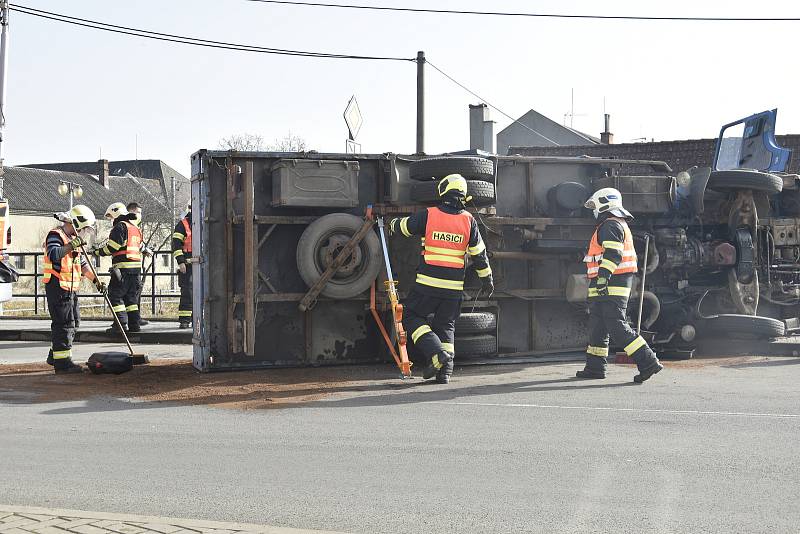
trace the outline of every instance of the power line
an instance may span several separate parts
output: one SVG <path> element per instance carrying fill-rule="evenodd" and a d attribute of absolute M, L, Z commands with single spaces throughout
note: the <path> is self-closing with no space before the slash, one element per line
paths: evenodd
<path fill-rule="evenodd" d="M 93 29 L 162 41 L 211 48 L 279 55 L 310 57 L 332 59 L 374 60 L 395 61 L 404 61 L 415 62 L 416 58 L 406 58 L 341 54 L 283 49 L 209 40 L 179 35 L 156 32 L 95 21 L 32 8 L 20 5 L 10 4 L 12 11 L 50 20 Z"/>
<path fill-rule="evenodd" d="M 494 109 L 501 114 L 512 120 L 513 122 L 521 126 L 556 146 L 560 144 L 537 131 L 531 128 L 489 102 L 488 101 L 448 74 L 428 60 L 426 63 L 446 78 L 466 91 L 473 96 L 477 98 L 488 106 Z"/>
<path fill-rule="evenodd" d="M 415 8 L 358 5 L 287 0 L 245 0 L 251 2 L 311 7 L 322 7 L 400 12 L 466 15 L 500 16 L 511 17 L 547 18 L 580 19 L 625 20 L 654 21 L 678 21 L 735 22 L 769 22 L 800 21 L 800 17 L 768 17 L 764 18 L 750 17 L 704 17 L 672 16 L 643 16 L 609 15 L 559 14 L 532 13 L 520 12 L 506 12 Z"/>

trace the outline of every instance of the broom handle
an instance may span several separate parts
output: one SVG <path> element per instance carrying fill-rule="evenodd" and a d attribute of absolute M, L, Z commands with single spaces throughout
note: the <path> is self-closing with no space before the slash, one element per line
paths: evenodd
<path fill-rule="evenodd" d="M 122 334 L 131 356 L 133 356 L 134 352 L 127 335 L 117 315 L 113 310 L 113 306 L 108 295 L 108 290 L 100 293 L 102 293 L 110 309 L 112 309 L 112 314 L 119 330 Z M 84 244 L 79 247 L 90 269 L 96 280 L 99 280 L 98 275 L 86 250 Z"/>

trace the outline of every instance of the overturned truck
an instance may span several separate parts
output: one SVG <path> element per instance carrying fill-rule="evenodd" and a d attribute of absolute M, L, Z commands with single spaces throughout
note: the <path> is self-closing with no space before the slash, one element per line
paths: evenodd
<path fill-rule="evenodd" d="M 780 337 L 796 325 L 800 307 L 800 178 L 786 173 L 790 154 L 774 142 L 775 110 L 726 125 L 720 135 L 713 167 L 675 171 L 660 161 L 463 154 L 429 157 L 375 154 L 275 153 L 200 151 L 192 155 L 193 246 L 198 264 L 194 270 L 194 366 L 202 371 L 281 366 L 390 361 L 378 321 L 392 331 L 382 248 L 372 220 L 413 213 L 436 202 L 435 180 L 455 172 L 467 177 L 475 215 L 488 248 L 497 290 L 491 295 L 479 295 L 479 282 L 468 269 L 462 315 L 456 328 L 456 359 L 534 356 L 584 351 L 585 341 L 587 278 L 582 260 L 595 223 L 582 204 L 595 189 L 612 186 L 622 191 L 626 207 L 637 217 L 632 226 L 641 265 L 629 312 L 658 351 L 689 357 L 697 340 L 704 336 Z M 420 255 L 419 244 L 404 240 L 389 240 L 389 253 L 401 296 L 410 289 Z"/>

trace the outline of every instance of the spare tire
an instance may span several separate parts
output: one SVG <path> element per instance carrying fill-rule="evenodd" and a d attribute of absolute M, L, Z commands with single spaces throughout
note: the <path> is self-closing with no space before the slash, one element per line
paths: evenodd
<path fill-rule="evenodd" d="M 765 339 L 785 336 L 785 325 L 782 321 L 768 317 L 733 314 L 723 314 L 710 317 L 705 321 L 707 331 L 715 334 L 738 339 Z"/>
<path fill-rule="evenodd" d="M 455 352 L 456 360 L 461 357 L 465 358 L 474 357 L 493 356 L 497 354 L 498 350 L 497 338 L 492 335 L 479 335 L 477 336 L 457 337 L 455 340 Z"/>
<path fill-rule="evenodd" d="M 782 178 L 776 175 L 755 170 L 743 169 L 731 169 L 733 170 L 711 171 L 707 187 L 714 190 L 721 191 L 748 189 L 765 192 L 769 194 L 781 193 L 783 186 Z"/>
<path fill-rule="evenodd" d="M 336 213 L 323 216 L 311 223 L 302 234 L 298 243 L 296 253 L 296 260 L 299 273 L 304 282 L 310 287 L 316 283 L 330 264 L 337 256 L 342 247 L 357 233 L 364 223 L 362 219 L 353 215 L 342 213 Z M 354 253 L 345 262 L 342 267 L 324 287 L 321 294 L 332 299 L 345 299 L 354 297 L 366 291 L 377 277 L 382 265 L 382 249 L 377 235 L 371 230 L 355 249 Z"/>
<path fill-rule="evenodd" d="M 455 334 L 459 337 L 472 334 L 494 333 L 497 325 L 497 319 L 495 314 L 490 312 L 466 312 L 461 314 L 455 323 Z"/>
<path fill-rule="evenodd" d="M 495 202 L 495 189 L 493 183 L 476 180 L 467 180 L 468 193 L 472 198 L 471 203 L 479 207 L 493 205 Z M 410 194 L 413 201 L 429 204 L 439 202 L 438 187 L 438 182 L 419 182 L 412 185 Z"/>
<path fill-rule="evenodd" d="M 459 157 L 434 157 L 416 161 L 410 164 L 409 172 L 412 179 L 422 181 L 429 181 L 443 178 L 450 174 L 460 174 L 466 178 L 492 181 L 494 177 L 494 164 L 490 159 L 474 156 L 461 156 Z"/>

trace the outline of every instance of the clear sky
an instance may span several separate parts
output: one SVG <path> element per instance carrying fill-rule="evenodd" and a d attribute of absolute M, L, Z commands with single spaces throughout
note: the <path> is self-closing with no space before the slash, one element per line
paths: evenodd
<path fill-rule="evenodd" d="M 115 24 L 203 38 L 281 48 L 343 53 L 413 57 L 422 49 L 433 63 L 515 118 L 532 108 L 561 123 L 569 110 L 571 89 L 575 96 L 574 128 L 599 136 L 604 108 L 610 115 L 617 143 L 644 137 L 662 140 L 715 137 L 721 124 L 769 108 L 779 107 L 778 133 L 800 133 L 800 107 L 796 53 L 799 22 L 651 22 L 545 19 L 401 13 L 274 5 L 235 0 L 15 0 L 22 5 Z M 291 132 L 306 139 L 311 150 L 343 152 L 347 130 L 341 115 L 351 95 L 357 95 L 365 121 L 359 137 L 365 152 L 414 152 L 416 65 L 409 63 L 300 58 L 206 49 L 107 33 L 12 13 L 4 155 L 8 164 L 87 160 L 132 158 L 137 157 L 161 159 L 188 175 L 190 154 L 201 148 L 216 148 L 221 137 L 236 133 L 255 132 L 269 141 Z M 354 0 L 350 3 L 413 7 L 595 14 L 710 16 L 800 16 L 800 1 L 594 1 Z M 468 148 L 468 105 L 479 101 L 429 68 L 427 72 L 427 153 Z M 511 121 L 493 110 L 498 132 Z"/>

